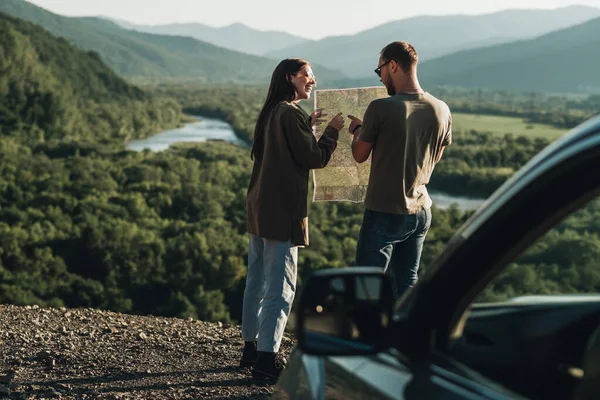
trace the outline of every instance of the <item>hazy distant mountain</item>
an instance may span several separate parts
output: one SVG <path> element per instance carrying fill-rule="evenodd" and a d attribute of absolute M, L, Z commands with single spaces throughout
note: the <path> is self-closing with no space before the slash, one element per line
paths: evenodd
<path fill-rule="evenodd" d="M 584 22 L 600 16 L 600 9 L 584 6 L 572 6 L 551 10 L 509 10 L 490 14 L 470 16 L 464 15 L 434 16 L 421 16 L 392 22 L 349 36 L 329 37 L 310 44 L 302 44 L 266 54 L 268 56 L 278 58 L 293 56 L 303 57 L 327 67 L 340 70 L 347 76 L 358 78 L 367 77 L 373 74 L 382 47 L 395 40 L 404 40 L 414 44 L 422 61 L 435 58 L 463 50 L 524 39 L 528 39 Z"/>
<path fill-rule="evenodd" d="M 115 19 L 111 19 L 116 23 L 126 29 L 149 33 L 176 36 L 187 36 L 225 48 L 255 55 L 262 55 L 269 52 L 296 45 L 312 42 L 311 40 L 289 34 L 284 32 L 274 31 L 262 31 L 254 29 L 240 23 L 233 24 L 225 27 L 217 28 L 198 23 L 187 23 L 160 25 L 138 25 L 126 21 Z"/>
<path fill-rule="evenodd" d="M 600 17 L 582 24 L 561 30 L 533 39 L 479 49 L 464 51 L 425 62 L 419 68 L 419 76 L 422 84 L 426 87 L 440 84 L 466 87 L 563 92 L 589 91 L 600 92 Z"/>
<path fill-rule="evenodd" d="M 219 83 L 234 82 L 268 82 L 277 62 L 271 59 L 246 54 L 226 49 L 188 37 L 180 37 L 142 33 L 125 29 L 112 22 L 98 18 L 70 18 L 54 14 L 23 0 L 0 0 L 0 11 L 37 24 L 41 26 L 57 36 L 64 37 L 80 48 L 98 52 L 104 61 L 119 74 L 126 77 L 163 79 L 168 78 L 187 78 Z M 338 72 L 314 65 L 315 74 L 323 81 L 340 76 Z"/>

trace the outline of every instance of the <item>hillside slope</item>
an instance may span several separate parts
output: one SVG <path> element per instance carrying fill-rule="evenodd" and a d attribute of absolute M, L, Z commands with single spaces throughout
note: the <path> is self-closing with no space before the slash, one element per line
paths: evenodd
<path fill-rule="evenodd" d="M 181 113 L 179 106 L 172 101 L 159 99 L 126 82 L 105 65 L 97 53 L 81 51 L 65 40 L 53 36 L 40 27 L 0 12 L 0 135 L 12 136 L 24 141 L 37 143 L 52 140 L 74 141 L 119 139 L 126 140 L 136 137 L 142 137 L 157 130 L 178 124 Z"/>

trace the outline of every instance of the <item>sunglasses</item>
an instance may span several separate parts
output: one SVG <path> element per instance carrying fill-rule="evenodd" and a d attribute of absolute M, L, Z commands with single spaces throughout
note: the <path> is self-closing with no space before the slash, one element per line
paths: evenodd
<path fill-rule="evenodd" d="M 390 62 L 394 60 L 390 60 L 377 67 L 374 71 L 377 75 L 379 77 L 381 77 L 381 68 L 386 65 L 390 63 Z"/>

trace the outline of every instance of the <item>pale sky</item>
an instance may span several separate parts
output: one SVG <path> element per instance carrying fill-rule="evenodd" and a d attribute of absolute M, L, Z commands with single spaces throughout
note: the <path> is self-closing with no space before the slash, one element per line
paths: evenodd
<path fill-rule="evenodd" d="M 327 36 L 351 34 L 391 21 L 418 15 L 471 14 L 482 14 L 512 8 L 553 8 L 576 4 L 587 5 L 600 8 L 600 0 L 452 0 L 300 0 L 110 0 L 27 0 L 54 13 L 71 16 L 104 16 L 122 19 L 134 23 L 151 25 L 186 22 L 196 22 L 217 27 L 225 26 L 237 22 L 262 30 L 278 30 L 313 39 L 319 39 Z"/>

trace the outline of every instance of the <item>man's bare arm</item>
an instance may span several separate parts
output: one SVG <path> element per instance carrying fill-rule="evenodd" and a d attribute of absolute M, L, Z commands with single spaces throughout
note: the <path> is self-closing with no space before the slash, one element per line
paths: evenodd
<path fill-rule="evenodd" d="M 362 126 L 362 121 L 358 118 L 352 115 L 348 115 L 351 121 L 351 123 L 348 130 L 353 136 L 351 147 L 353 157 L 357 163 L 362 163 L 368 159 L 371 153 L 373 147 L 373 143 L 363 141 L 359 139 Z"/>
<path fill-rule="evenodd" d="M 361 163 L 365 162 L 369 157 L 371 153 L 373 147 L 373 143 L 366 142 L 359 139 L 360 132 L 361 128 L 360 127 L 355 130 L 351 147 L 352 151 L 352 155 L 356 162 Z"/>

